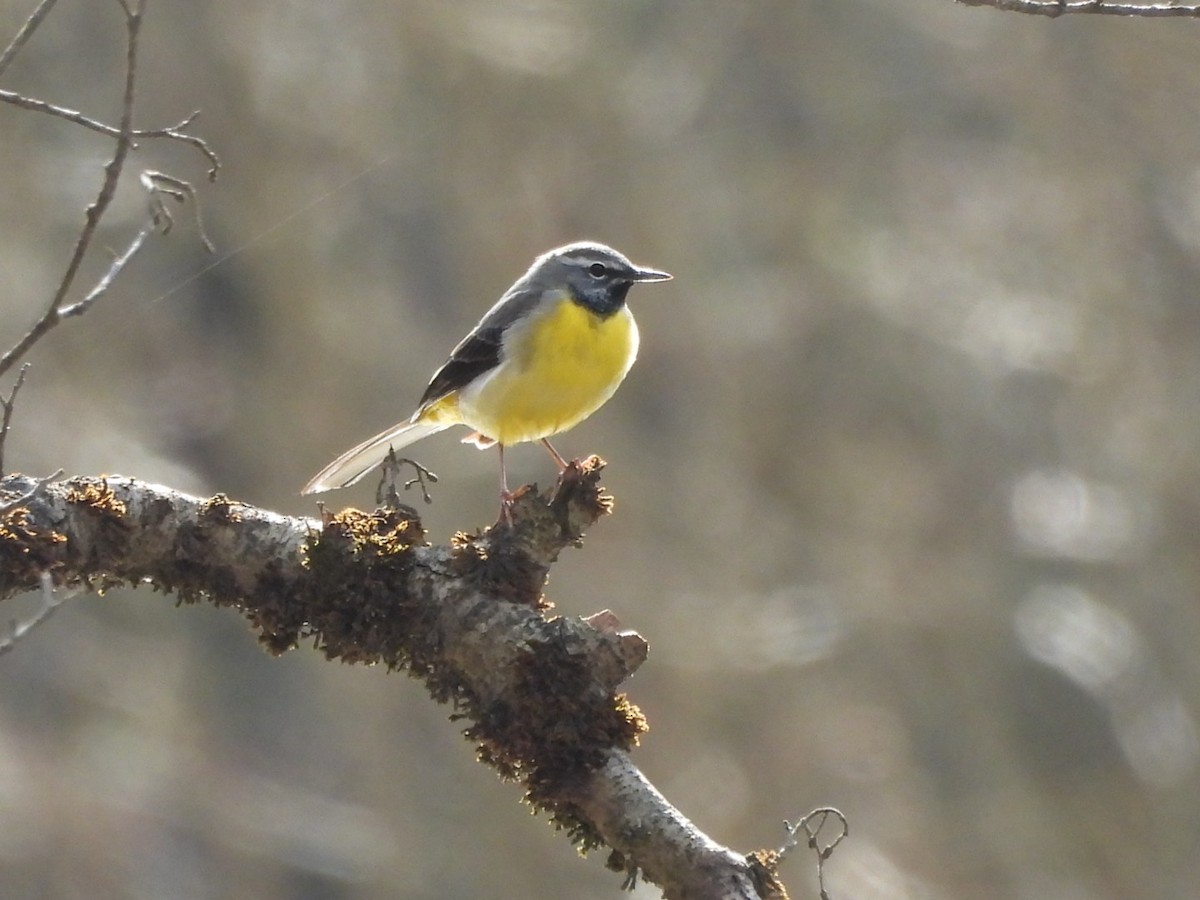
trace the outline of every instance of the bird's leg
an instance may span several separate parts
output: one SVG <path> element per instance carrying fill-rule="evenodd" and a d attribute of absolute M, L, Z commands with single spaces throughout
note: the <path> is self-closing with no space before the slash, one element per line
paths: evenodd
<path fill-rule="evenodd" d="M 568 466 L 567 462 L 555 449 L 546 438 L 542 438 L 541 442 L 559 467 L 560 471 L 565 470 Z"/>
<path fill-rule="evenodd" d="M 515 498 L 508 488 L 503 443 L 498 443 L 500 466 L 501 489 L 500 493 L 501 501 L 501 517 L 510 529 L 513 525 L 511 511 Z"/>

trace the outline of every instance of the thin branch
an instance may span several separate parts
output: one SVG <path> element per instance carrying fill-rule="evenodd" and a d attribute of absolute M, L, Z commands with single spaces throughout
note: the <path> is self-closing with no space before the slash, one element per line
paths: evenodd
<path fill-rule="evenodd" d="M 833 807 L 822 807 L 812 811 L 794 825 L 785 820 L 784 825 L 788 835 L 788 839 L 783 846 L 776 851 L 776 862 L 782 862 L 785 857 L 800 844 L 797 834 L 802 830 L 807 837 L 805 844 L 816 853 L 819 894 L 821 900 L 831 900 L 825 885 L 824 864 L 832 855 L 837 846 L 848 836 L 848 821 L 843 813 Z M 828 820 L 832 815 L 839 823 L 839 832 L 824 845 L 817 840 Z"/>
<path fill-rule="evenodd" d="M 190 201 L 198 234 L 203 245 L 209 253 L 215 253 L 215 247 L 205 229 L 201 212 L 199 196 L 195 189 L 188 181 L 155 170 L 144 170 L 138 178 L 150 197 L 150 211 L 152 222 L 160 228 L 161 233 L 165 235 L 169 233 L 174 221 L 173 216 L 161 197 L 168 196 L 181 204 Z"/>
<path fill-rule="evenodd" d="M 57 0 L 41 0 L 41 2 L 23 24 L 16 35 L 0 56 L 0 76 L 4 72 L 20 50 L 53 7 Z"/>
<path fill-rule="evenodd" d="M 157 225 L 152 221 L 140 229 L 124 252 L 114 258 L 109 268 L 87 295 L 77 302 L 60 308 L 56 314 L 60 320 L 82 315 L 107 291 L 126 265 L 141 248 L 147 237 L 155 231 Z"/>
<path fill-rule="evenodd" d="M 1111 0 L 955 0 L 960 4 L 969 6 L 994 8 L 998 10 L 1045 16 L 1054 18 L 1068 14 L 1092 14 L 1134 17 L 1200 17 L 1200 4 L 1149 3 L 1145 4 L 1118 2 Z"/>
<path fill-rule="evenodd" d="M 25 109 L 55 116 L 108 136 L 119 137 L 121 133 L 119 129 L 74 110 L 11 91 L 0 89 L 0 100 Z M 209 163 L 207 174 L 209 181 L 216 181 L 221 164 L 219 157 L 204 139 L 184 131 L 199 117 L 200 111 L 196 110 L 175 125 L 156 129 L 134 129 L 130 133 L 133 138 L 170 139 L 190 144 L 205 156 Z"/>
<path fill-rule="evenodd" d="M 396 509 L 401 505 L 395 484 L 400 474 L 400 470 L 404 464 L 412 465 L 416 476 L 404 482 L 403 486 L 406 491 L 418 484 L 425 504 L 432 504 L 432 499 L 426 483 L 437 483 L 439 479 L 438 475 L 413 459 L 405 457 L 398 457 L 391 448 L 382 465 L 380 481 L 376 491 L 376 504 Z"/>
<path fill-rule="evenodd" d="M 78 237 L 66 270 L 44 314 L 23 338 L 0 359 L 0 377 L 4 374 L 46 333 L 61 321 L 60 306 L 72 286 L 102 217 L 111 203 L 132 142 L 132 121 L 136 83 L 138 40 L 142 20 L 143 0 L 139 0 L 133 10 L 121 4 L 126 11 L 126 70 L 121 119 L 114 153 L 104 170 L 104 179 L 96 198 L 85 212 L 85 223 Z"/>
<path fill-rule="evenodd" d="M 150 221 L 140 229 L 124 252 L 114 258 L 109 268 L 88 294 L 76 303 L 61 307 L 57 311 L 60 320 L 82 315 L 108 290 L 127 264 L 141 248 L 147 238 L 157 229 L 163 234 L 169 233 L 174 218 L 160 198 L 164 194 L 182 203 L 186 199 L 191 199 L 201 241 L 209 252 L 215 252 L 215 248 L 205 232 L 199 210 L 198 199 L 194 189 L 189 183 L 165 174 L 148 170 L 141 174 L 140 180 L 150 196 Z"/>
<path fill-rule="evenodd" d="M 0 399 L 0 407 L 2 407 L 2 417 L 0 417 L 0 477 L 4 474 L 3 460 L 5 443 L 9 430 L 16 397 L 24 383 L 30 364 L 26 363 L 21 368 L 15 383 L 7 398 Z"/>
<path fill-rule="evenodd" d="M 102 185 L 95 199 L 85 212 L 85 223 L 79 234 L 66 270 L 44 314 L 17 343 L 0 358 L 0 377 L 13 367 L 38 340 L 64 319 L 84 313 L 104 294 L 156 227 L 168 233 L 174 218 L 161 198 L 167 196 L 181 203 L 191 201 L 198 233 L 204 246 L 212 253 L 215 249 L 204 228 L 197 194 L 190 183 L 161 172 L 146 169 L 139 178 L 150 196 L 150 223 L 140 229 L 124 252 L 116 257 L 106 272 L 82 300 L 70 305 L 64 305 L 101 220 L 113 198 L 130 150 L 136 147 L 135 138 L 165 138 L 184 142 L 196 147 L 209 162 L 208 178 L 214 181 L 220 168 L 219 158 L 203 139 L 184 131 L 200 113 L 194 112 L 173 126 L 159 129 L 135 129 L 132 124 L 137 77 L 138 40 L 145 3 L 141 0 L 132 4 L 119 0 L 126 17 L 126 73 L 120 124 L 115 128 L 77 112 L 7 91 L 0 91 L 0 98 L 24 108 L 51 114 L 115 138 L 116 146 L 112 157 L 105 167 Z"/>
<path fill-rule="evenodd" d="M 148 237 L 158 229 L 164 234 L 170 231 L 174 218 L 161 200 L 163 193 L 181 202 L 187 199 L 192 200 L 197 226 L 202 243 L 212 253 L 215 249 L 204 230 L 194 189 L 190 184 L 170 176 L 148 170 L 142 174 L 140 179 L 150 195 L 150 219 L 137 233 L 123 252 L 114 257 L 109 267 L 89 292 L 80 301 L 59 307 L 43 317 L 16 347 L 0 360 L 0 375 L 10 367 L 9 358 L 23 352 L 51 327 L 66 319 L 82 315 L 102 296 L 106 293 L 130 261 L 142 247 Z M 0 440 L 4 434 L 0 430 Z"/>
<path fill-rule="evenodd" d="M 17 344 L 0 359 L 0 375 L 4 374 L 43 335 L 61 321 L 60 306 L 72 285 L 100 221 L 112 200 L 132 142 L 132 119 L 135 93 L 137 52 L 143 2 L 139 0 L 135 13 L 122 4 L 126 12 L 127 45 L 126 50 L 126 72 L 121 121 L 113 157 L 106 166 L 103 182 L 95 200 L 85 211 L 85 223 L 76 242 L 70 261 L 44 315 Z"/>
<path fill-rule="evenodd" d="M 44 623 L 68 597 L 54 590 L 52 577 L 49 572 L 43 572 L 40 577 L 42 602 L 40 608 L 30 617 L 20 622 L 10 621 L 7 635 L 0 639 L 0 656 L 8 653 L 22 639 L 38 626 Z"/>

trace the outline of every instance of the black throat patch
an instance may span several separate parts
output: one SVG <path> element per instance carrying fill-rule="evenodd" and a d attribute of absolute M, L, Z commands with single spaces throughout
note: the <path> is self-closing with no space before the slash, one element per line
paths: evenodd
<path fill-rule="evenodd" d="M 619 311 L 625 304 L 626 298 L 632 282 L 619 281 L 605 284 L 590 285 L 582 287 L 572 286 L 570 290 L 573 301 L 585 307 L 602 318 L 607 318 Z"/>

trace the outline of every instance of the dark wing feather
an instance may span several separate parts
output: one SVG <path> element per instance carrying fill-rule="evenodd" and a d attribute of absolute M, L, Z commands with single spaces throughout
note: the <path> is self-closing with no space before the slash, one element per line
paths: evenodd
<path fill-rule="evenodd" d="M 477 377 L 498 365 L 500 360 L 501 333 L 498 329 L 476 330 L 457 346 L 451 356 L 433 376 L 420 401 L 422 407 L 464 387 Z"/>
<path fill-rule="evenodd" d="M 420 401 L 421 408 L 465 387 L 477 378 L 499 365 L 502 358 L 501 350 L 505 333 L 512 324 L 526 316 L 541 299 L 542 291 L 519 284 L 513 288 L 490 310 L 470 333 L 455 347 L 447 360 L 433 376 Z"/>

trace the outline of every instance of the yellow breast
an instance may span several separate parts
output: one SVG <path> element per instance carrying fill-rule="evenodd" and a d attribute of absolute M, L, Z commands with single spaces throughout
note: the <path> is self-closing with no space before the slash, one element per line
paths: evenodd
<path fill-rule="evenodd" d="M 636 324 L 627 306 L 604 319 L 579 304 L 564 298 L 532 313 L 526 320 L 511 326 L 505 337 L 503 358 L 496 370 L 459 392 L 458 411 L 463 423 L 504 444 L 538 440 L 571 428 L 594 412 L 615 392 L 636 357 L 639 339 Z"/>

